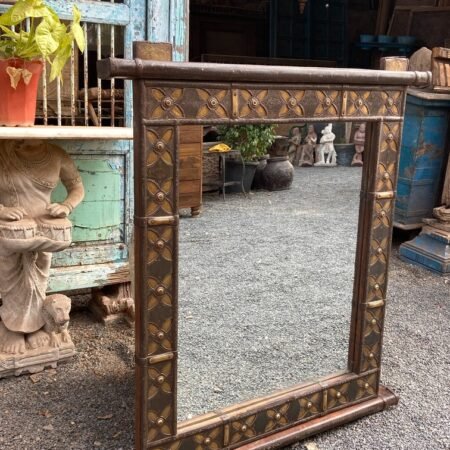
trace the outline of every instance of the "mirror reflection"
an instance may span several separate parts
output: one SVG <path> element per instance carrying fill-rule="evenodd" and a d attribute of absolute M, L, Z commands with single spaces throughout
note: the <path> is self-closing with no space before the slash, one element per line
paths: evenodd
<path fill-rule="evenodd" d="M 270 156 L 253 157 L 246 144 L 239 143 L 241 130 L 204 130 L 205 140 L 219 133 L 219 142 L 203 143 L 203 184 L 213 192 L 204 193 L 202 214 L 195 218 L 183 213 L 180 226 L 178 417 L 182 420 L 240 402 L 269 394 L 302 382 L 346 370 L 349 338 L 358 217 L 365 130 L 363 124 L 319 124 L 273 127 L 273 130 L 253 128 L 245 131 L 247 140 L 258 145 L 258 138 L 269 140 L 271 132 L 278 136 L 270 148 Z M 253 187 L 244 180 L 246 194 L 242 194 L 242 165 L 245 164 L 245 173 L 253 171 L 249 159 L 256 159 Z M 183 144 L 181 144 L 180 193 L 183 192 Z M 230 182 L 222 196 L 220 190 L 224 182 Z M 268 152 L 266 144 L 262 151 L 263 155 Z"/>

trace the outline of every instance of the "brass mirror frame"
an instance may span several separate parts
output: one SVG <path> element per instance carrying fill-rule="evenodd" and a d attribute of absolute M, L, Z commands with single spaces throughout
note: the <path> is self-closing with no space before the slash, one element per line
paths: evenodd
<path fill-rule="evenodd" d="M 136 310 L 136 449 L 152 448 L 176 450 L 234 448 L 240 447 L 248 449 L 281 446 L 381 410 L 396 403 L 399 399 L 380 383 L 380 364 L 397 171 L 407 86 L 429 85 L 431 78 L 430 72 L 403 72 L 315 68 L 246 66 L 111 59 L 99 61 L 98 68 L 100 78 L 122 77 L 133 80 L 134 104 L 134 154 L 135 236 L 134 279 Z M 364 121 L 368 123 L 359 218 L 348 364 L 348 372 L 336 374 L 217 411 L 177 424 L 177 367 L 178 204 L 178 147 L 180 126 L 187 124 L 294 123 L 312 122 Z"/>

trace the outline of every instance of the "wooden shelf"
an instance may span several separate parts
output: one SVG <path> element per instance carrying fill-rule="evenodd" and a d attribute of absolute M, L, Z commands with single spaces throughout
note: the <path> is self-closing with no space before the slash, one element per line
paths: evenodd
<path fill-rule="evenodd" d="M 133 140 L 133 129 L 125 127 L 97 127 L 91 126 L 87 127 L 81 126 L 34 126 L 32 127 L 0 127 L 0 139 L 30 139 L 75 140 Z"/>

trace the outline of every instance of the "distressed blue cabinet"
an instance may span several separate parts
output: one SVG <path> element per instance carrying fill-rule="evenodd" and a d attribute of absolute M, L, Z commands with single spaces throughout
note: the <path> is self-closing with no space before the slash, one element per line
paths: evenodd
<path fill-rule="evenodd" d="M 72 58 L 72 67 L 66 66 L 66 79 L 61 88 L 63 94 L 67 92 L 68 97 L 62 99 L 59 116 L 50 118 L 42 137 L 53 140 L 59 125 L 75 125 L 72 132 L 67 126 L 63 134 L 67 137 L 53 141 L 72 156 L 81 174 L 86 191 L 86 198 L 70 217 L 74 226 L 72 246 L 68 249 L 53 255 L 49 292 L 97 287 L 129 281 L 129 263 L 132 235 L 132 199 L 133 175 L 132 171 L 133 145 L 131 138 L 132 114 L 131 83 L 117 80 L 115 85 L 97 80 L 95 66 L 96 59 L 112 55 L 132 59 L 132 42 L 142 40 L 153 42 L 169 42 L 173 44 L 173 60 L 185 61 L 188 49 L 186 38 L 188 31 L 188 0 L 105 0 L 101 1 L 83 0 L 46 0 L 56 11 L 62 19 L 70 19 L 72 15 L 72 5 L 76 4 L 81 12 L 83 25 L 87 38 L 88 50 L 84 56 Z M 87 90 L 82 90 L 83 86 L 94 87 L 121 93 L 121 122 L 122 132 L 115 127 L 116 135 L 112 131 L 113 116 L 108 124 L 106 101 L 103 111 L 102 128 L 93 127 L 97 123 L 86 106 Z M 31 129 L 8 130 L 0 128 L 0 138 L 35 138 Z M 53 201 L 60 201 L 66 194 L 61 184 L 53 194 Z M 95 138 L 87 139 L 85 130 L 96 128 Z M 56 100 L 52 98 L 45 107 L 56 109 Z M 77 109 L 77 118 L 70 117 L 71 106 Z M 102 113 L 101 108 L 96 107 L 95 119 Z M 1 4 L 0 13 L 10 6 Z M 40 102 L 37 111 L 46 109 Z M 71 84 L 75 85 L 75 92 L 71 93 Z M 69 116 L 63 116 L 67 108 Z"/>
<path fill-rule="evenodd" d="M 399 228 L 406 229 L 413 229 L 422 227 L 422 219 L 431 217 L 433 208 L 439 204 L 444 173 L 449 152 L 448 135 L 450 119 L 450 95 L 433 93 L 416 90 L 410 90 L 407 95 L 406 108 L 399 167 L 398 192 L 395 208 L 394 225 Z"/>

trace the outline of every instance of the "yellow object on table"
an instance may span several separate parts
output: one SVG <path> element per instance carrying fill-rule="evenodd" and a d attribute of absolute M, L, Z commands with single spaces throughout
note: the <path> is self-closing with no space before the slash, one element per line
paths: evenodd
<path fill-rule="evenodd" d="M 228 145 L 221 143 L 218 144 L 208 149 L 209 152 L 219 152 L 221 153 L 228 152 L 232 149 Z"/>

